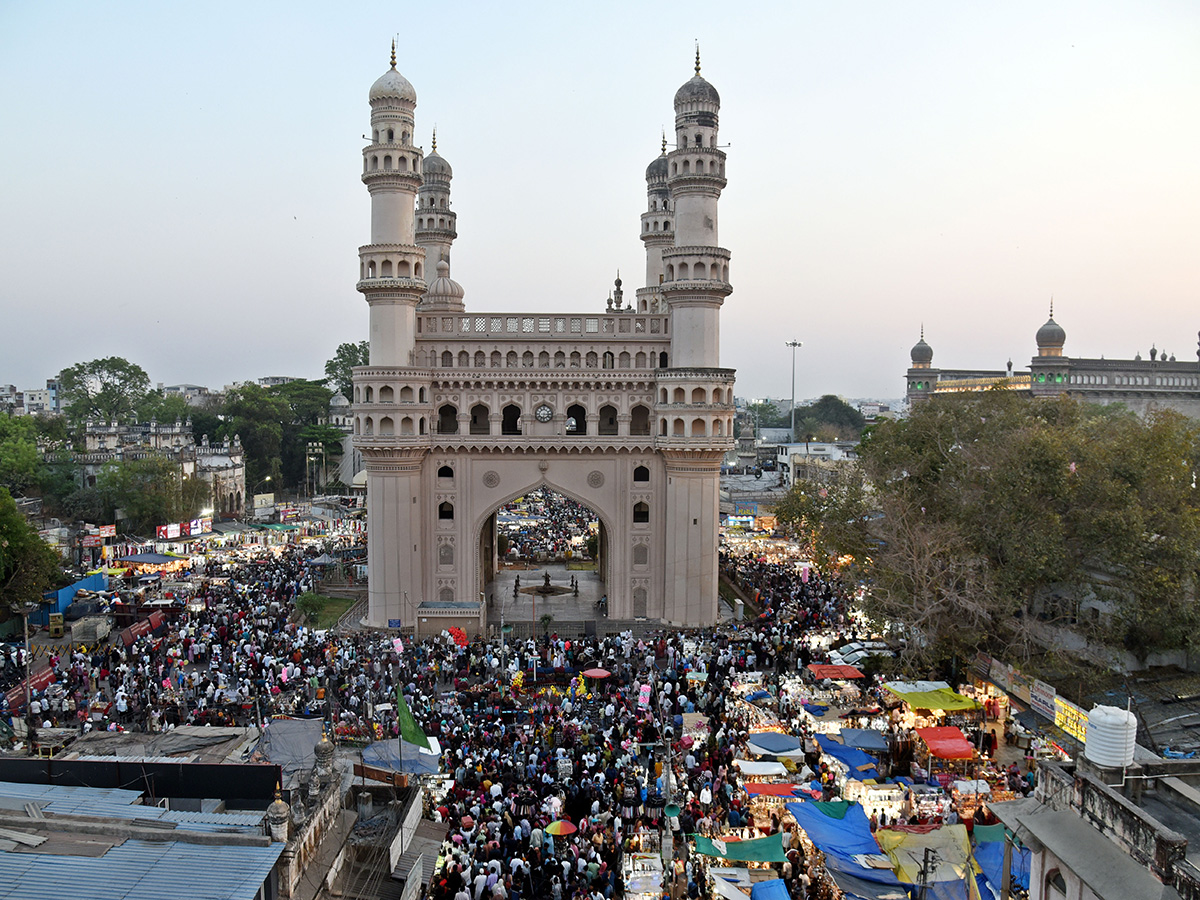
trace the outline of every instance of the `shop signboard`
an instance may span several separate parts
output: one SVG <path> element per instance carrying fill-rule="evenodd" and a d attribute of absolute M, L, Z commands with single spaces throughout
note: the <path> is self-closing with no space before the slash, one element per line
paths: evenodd
<path fill-rule="evenodd" d="M 103 525 L 99 526 L 98 532 L 101 537 L 116 537 L 116 528 L 115 523 L 111 525 Z"/>
<path fill-rule="evenodd" d="M 1010 683 L 1009 692 L 1023 702 L 1027 704 L 1031 703 L 1031 691 L 1033 679 L 1026 675 L 1016 668 L 1010 668 Z"/>
<path fill-rule="evenodd" d="M 1002 661 L 993 659 L 990 669 L 990 677 L 993 683 L 1007 692 L 1012 684 L 1012 667 Z"/>
<path fill-rule="evenodd" d="M 1034 680 L 1030 695 L 1030 705 L 1033 709 L 1049 718 L 1054 718 L 1056 714 L 1055 704 L 1056 694 L 1055 687 L 1040 680 Z"/>
<path fill-rule="evenodd" d="M 754 517 L 758 515 L 758 503 L 747 501 L 736 501 L 734 505 L 733 515 L 748 516 Z"/>
<path fill-rule="evenodd" d="M 103 538 L 99 535 L 83 535 L 81 542 L 81 546 L 86 548 L 99 547 L 103 545 Z"/>
<path fill-rule="evenodd" d="M 1057 727 L 1081 743 L 1085 741 L 1088 713 L 1076 705 L 1056 695 L 1054 702 L 1055 706 L 1054 722 Z"/>

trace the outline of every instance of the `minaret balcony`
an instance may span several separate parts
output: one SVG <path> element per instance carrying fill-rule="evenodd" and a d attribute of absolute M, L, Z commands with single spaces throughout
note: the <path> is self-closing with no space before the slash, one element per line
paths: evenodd
<path fill-rule="evenodd" d="M 417 228 L 414 233 L 418 243 L 434 242 L 444 240 L 455 240 L 457 237 L 457 232 L 455 228 Z"/>
<path fill-rule="evenodd" d="M 355 289 L 362 293 L 374 293 L 395 292 L 407 294 L 413 293 L 422 294 L 426 292 L 427 286 L 423 279 L 408 277 L 385 276 L 387 277 L 371 277 L 363 279 L 357 282 Z"/>
<path fill-rule="evenodd" d="M 422 177 L 419 172 L 380 169 L 364 172 L 361 176 L 362 182 L 368 186 L 369 190 L 373 191 L 391 187 L 392 188 L 416 192 L 422 184 Z"/>

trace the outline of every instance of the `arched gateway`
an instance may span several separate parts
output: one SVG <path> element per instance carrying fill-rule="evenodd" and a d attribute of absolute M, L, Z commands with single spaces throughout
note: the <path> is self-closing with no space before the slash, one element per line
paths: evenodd
<path fill-rule="evenodd" d="M 372 197 L 371 243 L 360 248 L 360 290 L 370 305 L 370 365 L 354 370 L 355 441 L 367 468 L 371 625 L 407 627 L 449 609 L 484 617 L 480 594 L 496 567 L 495 509 L 540 485 L 590 506 L 601 520 L 604 537 L 600 565 L 613 619 L 645 617 L 683 625 L 711 624 L 717 617 L 718 488 L 721 459 L 732 446 L 734 371 L 719 367 L 719 312 L 729 287 L 729 252 L 717 246 L 717 203 L 725 181 L 725 153 L 717 147 L 719 94 L 697 73 L 675 93 L 676 148 L 657 157 L 647 169 L 648 201 L 641 225 L 647 256 L 646 286 L 636 291 L 636 307 L 625 305 L 619 277 L 605 311 L 548 313 L 466 312 L 463 288 L 448 275 L 457 219 L 450 205 L 451 168 L 434 147 L 428 158 L 412 142 L 416 96 L 412 85 L 393 66 L 370 89 L 372 141 L 364 150 L 363 179 Z M 423 276 L 427 263 L 437 274 L 427 285 Z"/>

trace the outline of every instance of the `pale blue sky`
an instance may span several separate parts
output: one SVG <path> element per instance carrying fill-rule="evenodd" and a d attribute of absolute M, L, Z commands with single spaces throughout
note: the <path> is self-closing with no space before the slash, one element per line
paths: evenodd
<path fill-rule="evenodd" d="M 896 397 L 922 321 L 939 365 L 984 367 L 1027 362 L 1052 294 L 1070 355 L 1120 357 L 1157 346 L 1194 361 L 1200 318 L 1200 5 L 1193 2 L 923 2 L 594 4 L 60 3 L 10 2 L 0 6 L 0 307 L 4 320 L 0 381 L 33 388 L 67 364 L 118 354 L 142 364 L 154 381 L 222 384 L 272 373 L 318 377 L 337 343 L 366 337 L 367 305 L 355 291 L 358 246 L 369 239 L 369 198 L 358 178 L 370 83 L 387 69 L 388 41 L 399 32 L 399 68 L 418 90 L 417 133 L 425 147 L 436 122 L 440 151 L 454 167 L 453 195 L 460 228 L 452 264 L 470 310 L 601 310 L 618 266 L 630 295 L 645 271 L 638 219 L 645 203 L 644 171 L 673 122 L 672 95 L 691 74 L 693 39 L 701 40 L 704 74 L 720 91 L 729 183 L 721 202 L 721 243 L 732 251 L 733 294 L 723 307 L 722 364 L 737 367 L 740 396 L 789 395 L 792 336 L 806 343 L 797 355 L 797 396 Z"/>

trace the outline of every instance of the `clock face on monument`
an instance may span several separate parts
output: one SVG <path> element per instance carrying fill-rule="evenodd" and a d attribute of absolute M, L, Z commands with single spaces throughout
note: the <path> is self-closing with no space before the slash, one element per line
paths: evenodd
<path fill-rule="evenodd" d="M 550 406 L 543 404 L 536 408 L 535 415 L 537 421 L 544 423 L 549 422 L 553 416 L 553 411 Z"/>

